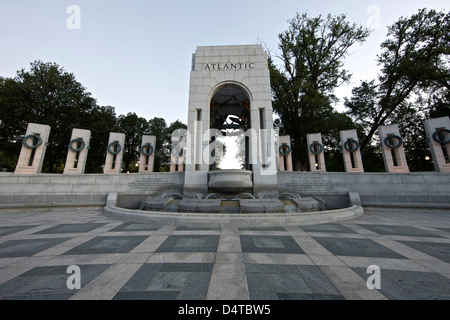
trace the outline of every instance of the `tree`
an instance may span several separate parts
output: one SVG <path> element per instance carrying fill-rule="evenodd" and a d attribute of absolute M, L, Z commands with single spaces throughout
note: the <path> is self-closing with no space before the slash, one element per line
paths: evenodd
<path fill-rule="evenodd" d="M 0 168 L 5 168 L 9 171 L 13 171 L 16 167 L 17 161 L 21 146 L 20 142 L 23 135 L 23 128 L 26 128 L 27 124 L 24 118 L 27 111 L 25 99 L 26 96 L 21 86 L 13 79 L 0 77 L 0 162 Z"/>
<path fill-rule="evenodd" d="M 362 141 L 362 151 L 366 152 L 378 128 L 389 123 L 406 123 L 414 127 L 425 118 L 426 105 L 424 105 L 422 96 L 428 91 L 432 92 L 432 96 L 443 88 L 449 90 L 450 75 L 449 68 L 450 40 L 450 15 L 432 10 L 421 9 L 418 13 L 406 18 L 402 17 L 388 28 L 388 38 L 381 44 L 382 52 L 378 57 L 378 64 L 382 67 L 377 80 L 365 81 L 358 87 L 353 89 L 351 100 L 346 99 L 345 104 L 348 109 L 348 114 L 365 129 L 366 133 Z M 412 104 L 411 99 L 417 99 L 416 103 Z M 448 99 L 440 104 L 448 103 Z M 408 119 L 413 122 L 407 123 Z"/>
<path fill-rule="evenodd" d="M 273 59 L 269 56 L 269 64 L 273 97 L 273 107 L 280 120 L 274 124 L 280 128 L 280 134 L 286 134 L 291 136 L 293 153 L 297 169 L 307 169 L 306 134 L 320 132 L 325 136 L 330 136 L 330 128 L 345 129 L 354 127 L 349 119 L 335 111 L 331 105 L 338 100 L 333 93 L 334 89 L 349 81 L 351 76 L 343 67 L 345 58 L 350 47 L 356 43 L 363 43 L 369 35 L 368 30 L 347 21 L 345 15 L 334 16 L 328 15 L 325 19 L 321 16 L 314 18 L 304 14 L 297 14 L 289 23 L 289 29 L 279 35 L 280 42 L 279 47 L 280 53 L 276 56 L 280 61 L 280 66 L 276 65 Z"/>
<path fill-rule="evenodd" d="M 103 173 L 103 167 L 105 163 L 106 155 L 106 151 L 108 144 L 110 132 L 116 132 L 120 131 L 118 120 L 115 113 L 115 109 L 110 106 L 96 106 L 85 118 L 83 122 L 83 127 L 91 131 L 90 149 L 88 155 L 85 172 L 88 173 Z"/>
<path fill-rule="evenodd" d="M 145 118 L 139 117 L 134 113 L 129 113 L 126 115 L 120 115 L 118 119 L 118 124 L 122 133 L 125 133 L 125 141 L 123 161 L 123 168 L 124 172 L 136 172 L 137 170 L 136 163 L 138 162 L 140 155 L 140 148 L 142 143 L 142 139 L 143 135 L 147 135 L 150 129 L 149 122 Z"/>
<path fill-rule="evenodd" d="M 49 125 L 52 129 L 43 168 L 43 172 L 59 172 L 63 170 L 67 152 L 67 145 L 70 140 L 72 128 L 76 127 L 81 128 L 84 120 L 96 105 L 96 101 L 76 79 L 74 75 L 66 71 L 55 63 L 45 63 L 41 61 L 32 62 L 29 72 L 24 69 L 18 71 L 15 79 L 3 79 L 0 84 L 1 88 L 1 117 L 4 122 L 4 130 L 7 130 L 4 140 L 10 143 L 17 143 L 21 140 L 19 136 L 23 135 L 26 125 L 31 122 Z"/>

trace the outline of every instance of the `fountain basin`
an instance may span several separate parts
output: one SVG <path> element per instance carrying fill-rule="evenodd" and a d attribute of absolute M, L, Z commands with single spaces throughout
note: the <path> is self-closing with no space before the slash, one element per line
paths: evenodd
<path fill-rule="evenodd" d="M 245 191 L 253 188 L 252 171 L 244 170 L 219 170 L 215 171 L 209 171 L 209 188 L 215 190 L 225 193 L 237 193 Z"/>

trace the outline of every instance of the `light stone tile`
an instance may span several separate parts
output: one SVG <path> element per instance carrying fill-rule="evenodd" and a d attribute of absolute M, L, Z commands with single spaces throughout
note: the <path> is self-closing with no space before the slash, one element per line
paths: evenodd
<path fill-rule="evenodd" d="M 364 257 L 337 256 L 337 258 L 347 265 L 348 267 L 355 268 L 367 268 L 372 265 L 379 266 L 381 270 L 386 269 L 394 270 L 415 271 L 430 272 L 430 270 L 426 268 L 422 265 L 414 261 L 405 259 L 396 259 L 382 258 L 370 257 L 372 258 Z"/>
<path fill-rule="evenodd" d="M 447 277 L 450 273 L 450 263 L 445 262 L 438 260 L 440 261 L 420 260 L 415 261 L 428 269 L 439 273 Z"/>
<path fill-rule="evenodd" d="M 65 255 L 57 256 L 47 262 L 42 264 L 42 266 L 64 266 L 76 265 L 99 264 L 112 264 L 116 263 L 123 258 L 126 254 L 96 254 L 94 255 Z"/>
<path fill-rule="evenodd" d="M 242 249 L 239 236 L 237 235 L 221 235 L 219 239 L 219 242 L 217 252 L 235 252 L 237 253 L 242 252 Z"/>
<path fill-rule="evenodd" d="M 244 263 L 261 264 L 279 264 L 284 265 L 282 264 L 291 265 L 314 265 L 313 261 L 305 254 L 287 254 L 265 253 L 243 253 Z"/>
<path fill-rule="evenodd" d="M 84 237 L 76 237 L 57 245 L 50 248 L 46 250 L 44 250 L 34 255 L 35 256 L 53 256 L 60 255 L 84 243 L 93 239 L 95 238 L 93 237 L 86 237 L 82 236 Z M 61 237 L 61 235 L 58 236 Z"/>
<path fill-rule="evenodd" d="M 309 237 L 293 237 L 293 238 L 296 242 L 306 254 L 311 255 L 332 255 L 331 253 L 315 240 Z"/>
<path fill-rule="evenodd" d="M 222 252 L 218 252 L 215 259 L 215 263 L 220 264 L 242 264 L 244 261 L 243 255 L 242 253 Z"/>
<path fill-rule="evenodd" d="M 181 252 L 159 253 L 159 252 L 151 255 L 149 259 L 145 263 L 214 263 L 216 255 L 216 253 L 204 252 Z"/>
<path fill-rule="evenodd" d="M 207 300 L 249 300 L 249 295 L 246 278 L 244 267 L 242 264 L 215 264 L 212 273 L 207 295 Z"/>
<path fill-rule="evenodd" d="M 19 267 L 13 268 L 6 268 L 0 269 L 0 284 L 2 284 L 19 276 L 34 268 L 31 266 L 27 266 L 29 267 L 25 267 L 17 268 Z"/>
<path fill-rule="evenodd" d="M 111 300 L 117 293 L 138 270 L 143 264 L 115 264 L 109 268 L 74 295 L 69 300 Z"/>
<path fill-rule="evenodd" d="M 153 254 L 151 253 L 130 253 L 125 255 L 116 263 L 129 264 L 136 264 L 134 263 L 142 264 L 146 262 L 150 257 Z"/>
<path fill-rule="evenodd" d="M 386 297 L 376 290 L 369 290 L 367 286 L 367 280 L 362 278 L 352 270 L 348 267 L 336 266 L 319 266 L 319 268 L 341 294 L 348 300 L 385 300 Z"/>
<path fill-rule="evenodd" d="M 21 257 L 17 257 L 13 258 L 0 258 L 0 269 L 7 267 L 10 265 L 15 263 L 21 260 L 25 259 L 27 258 Z"/>
<path fill-rule="evenodd" d="M 320 266 L 345 266 L 344 262 L 343 262 L 336 257 L 332 255 L 317 255 L 311 254 L 307 256 L 312 260 L 312 261 L 315 265 Z"/>
<path fill-rule="evenodd" d="M 414 260 L 440 261 L 440 260 L 427 254 L 410 247 L 401 243 L 397 242 L 393 240 L 379 240 L 375 239 L 372 241 L 374 241 L 400 254 L 409 259 Z"/>
<path fill-rule="evenodd" d="M 32 257 L 28 257 L 24 259 L 22 259 L 16 262 L 9 265 L 8 268 L 28 268 L 28 267 L 32 268 L 37 267 L 43 265 L 54 257 L 50 256 L 34 256 Z"/>
<path fill-rule="evenodd" d="M 163 242 L 167 239 L 169 235 L 157 235 L 153 234 L 141 243 L 136 247 L 129 252 L 134 253 L 140 253 L 151 252 L 155 252 Z"/>

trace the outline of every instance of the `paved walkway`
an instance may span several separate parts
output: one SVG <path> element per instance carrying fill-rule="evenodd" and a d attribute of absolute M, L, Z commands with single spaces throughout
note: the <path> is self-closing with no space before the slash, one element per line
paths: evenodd
<path fill-rule="evenodd" d="M 105 217 L 100 210 L 64 210 L 0 213 L 0 299 L 103 299 L 225 300 L 338 299 L 450 299 L 450 213 L 430 211 L 369 210 L 360 218 L 343 223 L 295 227 L 258 229 L 230 227 L 216 228 L 200 228 L 169 225 L 152 225 L 123 222 Z M 68 289 L 77 285 L 77 274 L 81 280 L 80 289 Z M 368 283 L 382 288 L 369 289 Z M 68 266 L 78 266 L 72 271 L 68 272 Z"/>

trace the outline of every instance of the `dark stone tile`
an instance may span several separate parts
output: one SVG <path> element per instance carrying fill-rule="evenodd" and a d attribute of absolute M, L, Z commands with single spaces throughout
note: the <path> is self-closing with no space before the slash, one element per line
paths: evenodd
<path fill-rule="evenodd" d="M 176 300 L 178 295 L 179 295 L 179 292 L 175 291 L 139 291 L 137 292 L 118 292 L 113 299 L 114 300 Z"/>
<path fill-rule="evenodd" d="M 205 300 L 207 295 L 208 290 L 212 272 L 191 272 L 188 277 L 185 283 L 184 287 L 180 293 L 177 298 L 180 300 Z M 211 263 L 211 271 L 213 265 Z"/>
<path fill-rule="evenodd" d="M 326 301 L 335 300 L 345 300 L 344 296 L 339 295 L 335 295 L 315 294 L 308 294 L 290 293 L 280 292 L 282 293 L 277 293 L 279 300 L 322 300 Z"/>
<path fill-rule="evenodd" d="M 158 273 L 163 265 L 164 264 L 144 264 L 121 289 L 120 291 L 136 291 L 134 292 L 142 291 L 146 291 L 150 284 L 150 282 Z"/>
<path fill-rule="evenodd" d="M 169 263 L 165 264 L 144 264 L 120 290 L 114 299 L 125 299 L 134 297 L 151 300 L 166 299 L 175 300 L 173 299 L 190 300 L 204 300 L 206 297 L 213 268 L 213 264 L 205 264 L 201 263 L 197 264 L 178 263 L 172 264 Z"/>
<path fill-rule="evenodd" d="M 306 283 L 313 293 L 311 294 L 336 296 L 340 296 L 340 294 L 337 290 L 323 273 L 315 266 L 301 265 L 296 266 Z"/>
<path fill-rule="evenodd" d="M 340 294 L 326 277 L 320 271 L 317 267 L 313 266 L 279 265 L 251 264 L 247 264 L 245 267 L 250 299 L 255 300 L 292 300 L 339 299 L 343 299 Z"/>
<path fill-rule="evenodd" d="M 114 237 L 97 237 L 70 250 L 63 254 L 66 255 L 94 254 L 114 253 L 127 253 L 137 246 L 148 237 L 146 236 L 116 236 Z"/>
<path fill-rule="evenodd" d="M 156 251 L 157 252 L 216 252 L 218 247 L 219 239 L 219 235 L 171 235 L 166 239 Z"/>
<path fill-rule="evenodd" d="M 381 286 L 380 292 L 388 298 L 392 300 L 450 300 L 450 279 L 447 278 L 437 273 L 431 272 L 422 272 L 397 270 L 381 269 L 381 276 L 380 280 Z M 367 270 L 363 268 L 351 268 L 363 278 L 368 278 Z"/>
<path fill-rule="evenodd" d="M 397 241 L 408 246 L 415 249 L 432 256 L 446 262 L 450 263 L 450 243 L 440 243 L 428 242 L 406 241 Z"/>
<path fill-rule="evenodd" d="M 266 274 L 262 273 L 247 273 L 246 275 L 248 288 L 249 292 L 249 296 L 251 300 L 277 300 L 279 299 L 272 283 L 271 284 L 271 279 L 268 278 Z"/>
<path fill-rule="evenodd" d="M 11 300 L 67 300 L 79 290 L 71 290 L 67 288 L 67 280 L 72 274 L 67 272 L 67 266 L 52 266 L 50 267 L 37 267 L 23 274 L 0 285 L 0 299 Z M 81 281 L 81 289 L 107 269 L 111 265 L 80 265 Z"/>
<path fill-rule="evenodd" d="M 388 258 L 401 259 L 405 259 L 405 257 L 397 253 L 392 250 L 377 243 L 369 239 L 336 238 L 334 237 L 312 237 L 334 255 L 350 256 L 371 257 Z"/>
<path fill-rule="evenodd" d="M 156 231 L 160 229 L 160 226 L 153 225 L 149 224 L 131 223 L 124 223 L 109 231 L 111 232 L 122 231 Z"/>
<path fill-rule="evenodd" d="M 2 226 L 4 227 L 0 227 L 0 237 L 12 234 L 26 230 L 32 228 L 37 227 L 35 226 Z"/>
<path fill-rule="evenodd" d="M 63 224 L 46 229 L 40 231 L 35 233 L 36 234 L 49 234 L 70 233 L 82 233 L 89 232 L 98 228 L 105 225 L 106 224 L 100 223 L 87 223 L 83 224 Z"/>
<path fill-rule="evenodd" d="M 442 238 L 441 236 L 413 227 L 408 226 L 386 225 L 369 225 L 359 225 L 367 229 L 377 233 L 381 235 L 396 235 L 401 236 L 422 237 L 433 237 Z"/>
<path fill-rule="evenodd" d="M 300 271 L 297 267 L 296 265 L 286 265 L 264 264 L 246 264 L 245 267 L 246 273 L 254 273 L 267 274 L 288 273 L 300 273 Z"/>
<path fill-rule="evenodd" d="M 450 234 L 450 228 L 436 228 L 436 229 L 444 231 Z"/>
<path fill-rule="evenodd" d="M 165 272 L 212 272 L 213 266 L 213 264 L 207 263 L 167 263 L 161 265 L 160 271 Z"/>
<path fill-rule="evenodd" d="M 21 240 L 13 240 L 5 242 L 0 244 L 0 258 L 25 257 L 29 257 L 34 255 L 39 252 L 43 251 L 59 244 L 70 239 L 68 238 L 55 238 L 53 239 L 43 239 Z"/>
<path fill-rule="evenodd" d="M 286 231 L 286 229 L 282 227 L 242 227 L 244 228 L 239 228 L 240 231 Z"/>
<path fill-rule="evenodd" d="M 206 231 L 221 230 L 221 228 L 219 227 L 213 227 L 191 226 L 177 226 L 176 230 L 179 231 Z"/>
<path fill-rule="evenodd" d="M 278 253 L 299 254 L 303 254 L 304 252 L 298 245 L 292 237 L 288 236 L 250 235 L 240 235 L 241 244 L 243 252 L 266 253 Z"/>
<path fill-rule="evenodd" d="M 356 232 L 349 228 L 340 224 L 320 224 L 316 225 L 308 225 L 299 227 L 304 231 L 309 232 L 318 232 L 337 233 L 349 233 L 353 234 L 356 233 Z"/>

